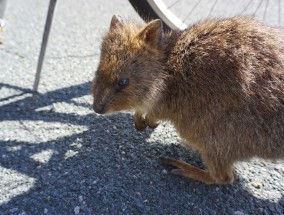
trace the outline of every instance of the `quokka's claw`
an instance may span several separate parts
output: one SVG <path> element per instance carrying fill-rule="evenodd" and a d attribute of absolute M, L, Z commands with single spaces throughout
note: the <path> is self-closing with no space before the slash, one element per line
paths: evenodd
<path fill-rule="evenodd" d="M 157 128 L 159 125 L 159 123 L 155 123 L 157 124 L 152 124 L 154 125 L 150 124 L 151 125 L 148 124 L 149 127 L 153 129 Z"/>
<path fill-rule="evenodd" d="M 144 131 L 147 127 L 146 123 L 144 122 L 142 123 L 138 123 L 140 124 L 135 123 L 135 127 L 137 131 Z"/>
<path fill-rule="evenodd" d="M 170 172 L 170 174 L 175 175 L 181 176 L 183 174 L 184 170 L 180 169 L 172 169 Z"/>
<path fill-rule="evenodd" d="M 167 157 L 160 157 L 161 162 L 164 164 L 174 166 L 173 163 L 175 160 L 171 158 Z"/>

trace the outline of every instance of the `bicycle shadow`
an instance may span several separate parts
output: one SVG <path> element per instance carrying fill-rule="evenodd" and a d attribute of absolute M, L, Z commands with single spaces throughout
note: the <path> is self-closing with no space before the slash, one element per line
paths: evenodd
<path fill-rule="evenodd" d="M 210 211 L 210 214 L 233 214 L 237 211 L 242 211 L 246 214 L 263 214 L 267 211 L 272 214 L 283 214 L 284 196 L 276 202 L 257 198 L 244 187 L 242 179 L 236 181 L 233 185 L 219 186 L 207 186 L 197 182 L 169 175 L 159 161 L 159 157 L 167 156 L 185 159 L 196 165 L 202 165 L 199 156 L 195 153 L 181 145 L 168 144 L 158 141 L 149 143 L 148 140 L 151 135 L 151 129 L 141 133 L 135 131 L 131 117 L 127 114 L 120 114 L 103 117 L 93 114 L 79 116 L 73 113 L 63 113 L 50 110 L 35 111 L 39 108 L 60 102 L 75 104 L 71 99 L 78 98 L 88 94 L 90 82 L 88 82 L 36 96 L 36 100 L 30 96 L 0 107 L 1 121 L 15 121 L 22 120 L 56 122 L 87 127 L 85 131 L 41 142 L 35 144 L 27 141 L 4 140 L 0 140 L 0 164 L 2 168 L 15 171 L 34 180 L 29 189 L 11 198 L 5 203 L 1 205 L 0 214 L 20 214 L 24 212 L 28 214 L 73 214 L 76 207 L 80 207 L 80 214 L 186 214 L 190 213 L 199 214 Z M 44 162 L 34 159 L 34 155 L 45 151 L 52 152 L 50 157 Z M 17 191 L 17 187 L 6 185 L 11 190 Z M 19 183 L 28 183 L 21 180 Z M 79 105 L 88 106 L 84 103 Z"/>

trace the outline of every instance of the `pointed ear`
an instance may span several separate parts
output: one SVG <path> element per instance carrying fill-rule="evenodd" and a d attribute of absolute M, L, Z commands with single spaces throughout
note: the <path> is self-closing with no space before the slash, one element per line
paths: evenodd
<path fill-rule="evenodd" d="M 121 27 L 123 27 L 124 24 L 122 18 L 118 15 L 114 15 L 111 20 L 110 29 Z"/>
<path fill-rule="evenodd" d="M 143 40 L 147 43 L 155 47 L 157 47 L 159 44 L 162 37 L 163 30 L 161 29 L 163 28 L 161 20 L 157 19 L 150 22 L 139 32 L 138 37 Z"/>

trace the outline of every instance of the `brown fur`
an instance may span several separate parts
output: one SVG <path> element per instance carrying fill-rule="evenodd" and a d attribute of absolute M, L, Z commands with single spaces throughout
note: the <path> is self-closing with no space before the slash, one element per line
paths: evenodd
<path fill-rule="evenodd" d="M 173 174 L 185 176 L 208 184 L 223 183 L 231 183 L 234 179 L 232 168 L 235 162 L 247 160 L 253 157 L 259 157 L 267 159 L 284 159 L 284 34 L 278 30 L 264 25 L 252 19 L 239 17 L 222 20 L 211 20 L 196 24 L 183 31 L 174 31 L 168 34 L 162 34 L 162 24 L 158 19 L 149 23 L 144 27 L 134 24 L 124 24 L 114 15 L 110 29 L 102 41 L 101 58 L 97 73 L 93 83 L 94 109 L 99 105 L 104 106 L 103 114 L 126 110 L 135 110 L 134 121 L 138 130 L 144 130 L 146 126 L 155 127 L 158 121 L 170 121 L 175 127 L 180 136 L 186 140 L 188 144 L 200 153 L 206 166 L 206 170 L 202 170 L 187 163 L 165 157 L 164 162 L 177 168 L 172 171 Z M 115 90 L 115 86 L 121 77 L 129 78 L 129 84 L 121 90 Z"/>

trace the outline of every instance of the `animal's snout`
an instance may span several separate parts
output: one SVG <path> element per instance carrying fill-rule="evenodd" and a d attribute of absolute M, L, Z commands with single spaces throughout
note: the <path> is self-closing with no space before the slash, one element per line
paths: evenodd
<path fill-rule="evenodd" d="M 96 113 L 101 114 L 103 114 L 105 111 L 105 105 L 103 104 L 96 104 L 94 103 L 93 105 L 93 109 Z"/>

